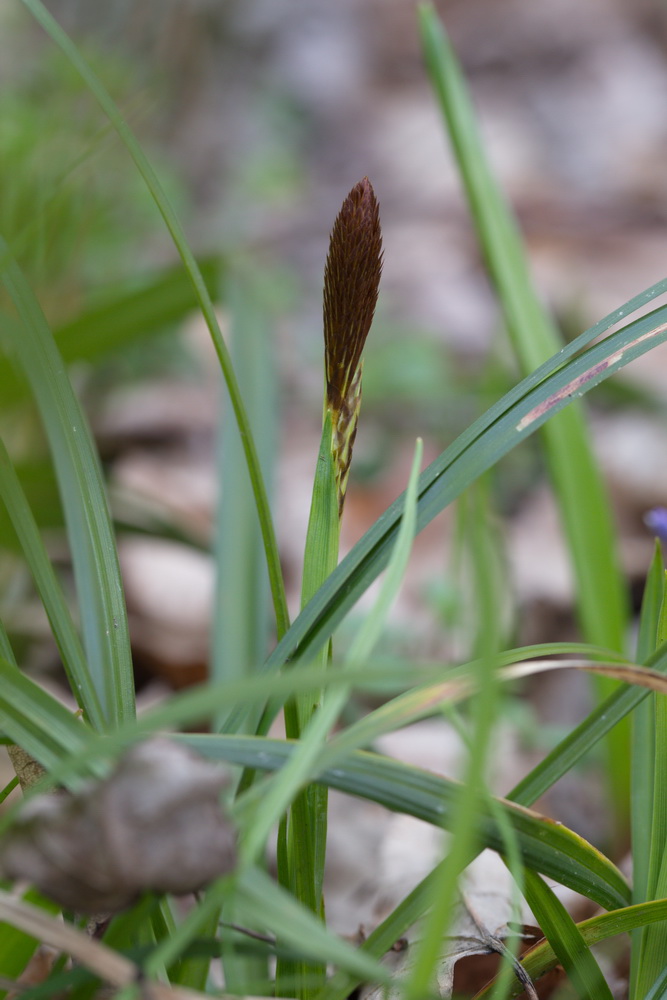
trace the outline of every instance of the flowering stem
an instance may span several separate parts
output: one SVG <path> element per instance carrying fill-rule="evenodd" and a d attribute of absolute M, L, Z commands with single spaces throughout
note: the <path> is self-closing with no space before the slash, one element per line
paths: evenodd
<path fill-rule="evenodd" d="M 332 230 L 324 280 L 325 388 L 323 430 L 315 476 L 304 559 L 301 603 L 303 608 L 337 566 L 340 526 L 361 400 L 362 352 L 370 328 L 377 300 L 382 264 L 382 255 L 378 205 L 370 182 L 365 177 L 347 196 Z M 326 849 L 328 796 L 325 786 L 311 785 L 298 794 L 279 830 L 278 863 L 280 881 L 303 903 L 324 919 L 323 884 Z M 289 994 L 308 1000 L 323 987 L 327 969 L 300 961 L 278 960 L 275 986 L 279 995 Z M 298 740 L 322 701 L 321 694 L 296 697 L 285 706 L 286 736 Z M 330 641 L 319 656 L 322 669 L 326 669 L 332 653 Z"/>

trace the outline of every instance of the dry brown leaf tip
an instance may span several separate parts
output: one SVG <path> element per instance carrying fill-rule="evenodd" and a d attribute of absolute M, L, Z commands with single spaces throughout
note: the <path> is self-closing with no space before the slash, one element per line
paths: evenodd
<path fill-rule="evenodd" d="M 38 796 L 30 802 L 0 847 L 0 863 L 5 877 L 28 880 L 63 907 L 84 913 L 113 912 L 130 905 L 142 891 L 150 890 L 162 893 L 186 894 L 201 888 L 233 868 L 236 858 L 236 831 L 222 810 L 219 797 L 227 779 L 222 769 L 174 741 L 156 737 L 127 750 L 108 779 L 93 784 L 86 792 L 75 796 L 65 792 Z"/>
<path fill-rule="evenodd" d="M 323 303 L 326 383 L 326 406 L 332 417 L 332 442 L 341 511 L 360 407 L 362 366 L 361 357 L 372 322 L 377 301 L 382 268 L 382 239 L 378 204 L 371 182 L 365 177 L 348 194 L 335 221 L 331 236 L 325 269 Z"/>

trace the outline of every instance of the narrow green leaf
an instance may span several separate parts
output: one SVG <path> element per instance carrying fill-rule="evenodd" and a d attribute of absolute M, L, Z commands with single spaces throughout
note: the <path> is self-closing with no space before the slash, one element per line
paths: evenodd
<path fill-rule="evenodd" d="M 305 606 L 336 566 L 338 559 L 339 529 L 338 508 L 331 442 L 331 416 L 327 411 L 323 423 L 323 430 L 318 455 L 314 479 L 305 550 L 301 598 L 301 605 Z"/>
<path fill-rule="evenodd" d="M 107 301 L 84 312 L 55 329 L 54 333 L 61 355 L 67 363 L 78 359 L 95 360 L 163 330 L 180 322 L 199 306 L 191 281 L 183 265 L 167 267 L 143 280 L 142 286 L 128 291 L 117 289 L 107 294 Z M 197 259 L 197 264 L 207 291 L 214 301 L 220 300 L 224 262 L 220 255 Z"/>
<path fill-rule="evenodd" d="M 99 461 L 86 420 L 65 373 L 61 359 L 44 315 L 18 265 L 10 259 L 4 266 L 3 279 L 22 321 L 21 325 L 8 323 L 7 333 L 13 350 L 31 387 L 50 444 L 68 529 L 88 667 L 108 726 L 115 727 L 134 715 L 134 686 L 127 619 L 114 536 Z M 7 247 L 0 237 L 0 252 L 7 253 Z"/>
<path fill-rule="evenodd" d="M 651 698 L 653 709 L 653 789 L 649 791 L 648 812 L 644 820 L 651 825 L 645 891 L 647 899 L 667 897 L 667 746 L 667 696 L 655 693 Z M 667 923 L 648 927 L 642 932 L 636 964 L 637 980 L 635 985 L 639 995 L 644 995 L 664 968 L 667 943 Z M 658 614 L 656 628 L 656 644 L 667 642 L 667 602 L 665 596 L 665 577 L 663 569 L 663 599 Z"/>
<path fill-rule="evenodd" d="M 77 360 L 93 361 L 163 331 L 166 327 L 177 323 L 198 306 L 190 280 L 183 266 L 166 268 L 147 278 L 140 288 L 136 288 L 136 280 L 129 292 L 124 286 L 107 292 L 103 303 L 86 310 L 53 331 L 62 358 L 67 364 Z M 3 388 L 2 405 L 6 407 L 23 399 L 26 390 L 25 383 L 17 379 L 10 364 L 5 359 L 0 359 L 0 384 Z M 212 256 L 197 261 L 212 299 L 218 299 L 223 262 L 220 257 Z"/>
<path fill-rule="evenodd" d="M 525 873 L 525 885 L 526 899 L 542 930 L 577 991 L 578 996 L 583 1000 L 613 1000 L 611 991 L 597 963 L 580 931 L 561 902 L 537 874 L 528 870 Z"/>
<path fill-rule="evenodd" d="M 633 861 L 633 901 L 637 903 L 645 901 L 648 897 L 648 887 L 652 822 L 656 751 L 655 736 L 655 698 L 652 694 L 637 707 L 632 718 L 633 728 L 631 808 L 632 855 Z M 656 541 L 653 559 L 648 573 L 642 602 L 637 643 L 637 662 L 644 662 L 656 649 L 660 611 L 664 601 L 665 587 L 665 572 L 660 543 Z M 644 932 L 638 931 L 633 934 L 633 944 L 631 952 L 631 972 L 632 996 L 637 994 L 638 976 L 641 968 L 640 961 L 643 945 Z"/>
<path fill-rule="evenodd" d="M 0 656 L 14 666 L 17 666 L 15 656 L 4 625 L 0 619 Z"/>
<path fill-rule="evenodd" d="M 181 225 L 152 166 L 122 115 L 102 83 L 68 36 L 39 0 L 21 0 L 51 39 L 63 52 L 80 75 L 106 115 L 127 149 L 144 181 L 166 225 L 192 284 L 196 298 L 208 327 L 223 373 L 241 436 L 262 532 L 276 617 L 278 636 L 282 636 L 289 625 L 289 620 L 277 544 L 268 499 L 249 421 L 228 351 L 222 335 L 213 304 L 197 262 L 190 248 Z"/>
<path fill-rule="evenodd" d="M 633 717 L 633 774 L 632 791 L 633 883 L 636 903 L 644 901 L 648 874 L 643 869 L 648 862 L 650 825 L 646 821 L 652 810 L 655 752 L 655 735 L 653 695 L 638 706 Z M 657 645 L 658 621 L 664 598 L 664 565 L 659 543 L 657 543 L 647 578 L 640 615 L 636 658 L 638 663 L 645 663 L 655 652 Z"/>
<path fill-rule="evenodd" d="M 14 664 L 0 658 L 0 730 L 33 757 L 47 771 L 59 764 L 64 757 L 83 753 L 87 743 L 87 737 L 90 731 L 82 720 L 77 720 L 62 704 L 24 675 Z"/>
<path fill-rule="evenodd" d="M 297 757 L 294 772 L 275 790 L 279 800 L 286 804 L 291 800 L 289 812 L 282 817 L 278 841 L 277 863 L 279 882 L 299 901 L 319 916 L 323 916 L 323 887 L 326 851 L 328 808 L 328 790 L 323 785 L 310 785 L 292 795 L 299 785 L 299 770 L 303 768 Z M 339 500 L 332 443 L 332 416 L 326 409 L 314 480 L 304 557 L 301 601 L 303 606 L 332 572 L 338 560 L 340 526 L 339 515 Z M 316 966 L 289 958 L 279 958 L 276 967 L 276 989 L 278 994 L 292 992 L 301 1000 L 309 1000 L 323 987 L 327 969 L 322 963 Z M 284 708 L 285 731 L 288 738 L 300 739 L 322 703 L 322 691 L 305 693 L 289 699 Z M 318 659 L 323 671 L 330 659 L 331 643 L 322 648 Z"/>
<path fill-rule="evenodd" d="M 332 728 L 349 695 L 349 683 L 340 688 L 328 690 L 324 703 L 313 718 L 290 759 L 272 782 L 268 790 L 264 789 L 246 834 L 243 846 L 244 855 L 249 861 L 257 859 L 272 829 L 300 786 L 309 780 L 321 749 L 325 744 Z M 414 535 L 417 482 L 423 449 L 420 440 L 416 446 L 411 473 L 406 493 L 406 510 L 393 554 L 376 601 L 350 645 L 342 668 L 343 674 L 350 673 L 370 656 L 379 637 L 392 603 L 396 596 L 405 573 Z M 337 503 L 334 508 L 337 518 Z"/>
<path fill-rule="evenodd" d="M 562 346 L 562 339 L 535 292 L 518 227 L 490 169 L 477 125 L 475 113 L 462 73 L 435 8 L 430 3 L 419 6 L 419 22 L 426 65 L 444 117 L 490 277 L 496 288 L 510 337 L 522 371 L 527 375 Z M 574 571 L 577 611 L 585 638 L 591 642 L 623 650 L 628 618 L 628 596 L 620 565 L 610 502 L 592 450 L 582 410 L 577 403 L 544 426 L 543 439 L 549 472 L 554 489 Z M 630 781 L 629 728 L 625 723 L 615 729 L 606 742 L 609 758 L 607 773 L 612 798 L 621 828 L 625 826 Z M 605 678 L 596 678 L 596 687 L 601 697 L 613 691 L 614 683 Z"/>
<path fill-rule="evenodd" d="M 498 293 L 513 346 L 523 370 L 527 375 L 558 351 L 563 342 L 535 293 L 519 231 L 489 167 L 465 81 L 441 23 L 432 4 L 419 5 L 419 22 L 426 63 L 447 127 L 488 269 Z M 551 477 L 556 491 L 577 579 L 578 606 L 584 631 L 590 642 L 622 650 L 627 612 L 627 599 L 616 552 L 616 541 L 607 495 L 593 456 L 581 411 L 576 405 L 545 427 L 544 440 Z"/>
<path fill-rule="evenodd" d="M 369 982 L 389 984 L 390 975 L 387 969 L 325 928 L 324 924 L 273 881 L 261 869 L 251 868 L 240 873 L 238 880 L 239 908 L 257 923 L 266 927 L 281 941 L 312 960 L 333 964 L 362 976 Z"/>
<path fill-rule="evenodd" d="M 664 967 L 651 987 L 644 997 L 644 1000 L 663 1000 L 667 994 L 667 967 Z"/>
<path fill-rule="evenodd" d="M 630 893 L 627 883 L 616 867 L 603 855 L 568 828 L 507 801 L 499 800 L 517 834 L 524 864 L 582 893 L 607 908 L 627 905 Z M 355 751 L 335 767 L 324 769 L 316 778 L 327 786 L 380 804 L 391 810 L 415 816 L 437 826 L 450 828 L 454 808 L 460 795 L 461 785 L 375 754 Z M 205 756 L 263 770 L 278 770 L 295 751 L 294 744 L 259 737 L 185 734 L 177 738 Z M 479 808 L 479 842 L 499 852 L 503 851 L 503 837 L 483 801 Z"/>
<path fill-rule="evenodd" d="M 218 439 L 218 502 L 215 539 L 216 587 L 210 671 L 212 680 L 228 680 L 251 676 L 265 657 L 269 638 L 269 590 L 260 529 L 253 503 L 252 486 L 244 464 L 243 448 L 238 428 L 228 405 L 220 405 L 219 410 Z M 270 484 L 274 465 L 276 396 L 273 384 L 272 351 L 258 283 L 235 274 L 225 282 L 225 299 L 231 320 L 231 346 L 233 361 L 252 424 L 262 468 Z M 222 957 L 225 983 L 229 992 L 243 992 L 247 983 L 265 981 L 269 978 L 267 960 L 260 957 L 244 955 L 229 946 Z M 183 959 L 179 971 L 178 982 L 191 988 L 204 989 L 209 961 L 205 959 Z M 226 706 L 213 716 L 213 731 L 223 728 L 229 710 Z M 208 931 L 215 938 L 221 913 L 215 911 L 210 917 Z M 233 899 L 227 903 L 226 920 L 238 923 Z M 254 728 L 248 712 L 243 731 L 252 732 Z"/>
<path fill-rule="evenodd" d="M 417 438 L 411 469 L 405 493 L 405 502 L 397 537 L 380 591 L 373 607 L 349 646 L 345 659 L 345 664 L 348 668 L 365 661 L 369 658 L 381 636 L 391 607 L 398 594 L 406 572 L 416 530 L 416 514 L 418 483 L 423 454 L 423 441 Z"/>
<path fill-rule="evenodd" d="M 0 440 L 0 496 L 7 509 L 49 620 L 73 694 L 93 727 L 101 731 L 104 727 L 104 717 L 101 706 L 66 599 L 47 553 L 38 528 L 4 445 Z"/>
<path fill-rule="evenodd" d="M 647 688 L 623 685 L 596 708 L 545 756 L 542 762 L 538 765 L 515 786 L 509 797 L 516 802 L 528 805 L 533 802 L 567 772 L 588 752 L 623 718 L 639 705 L 651 692 Z M 646 666 L 663 673 L 667 672 L 667 643 L 647 660 Z"/>
<path fill-rule="evenodd" d="M 420 479 L 417 515 L 418 532 L 484 472 L 555 414 L 615 372 L 667 338 L 667 307 L 661 307 L 650 314 L 632 322 L 574 358 L 572 348 L 589 342 L 592 330 L 604 328 L 609 318 L 589 331 L 522 382 L 476 421 L 425 470 Z M 298 648 L 300 656 L 312 656 L 385 566 L 397 531 L 404 500 L 401 495 L 385 512 L 349 553 L 301 613 L 266 662 L 266 669 L 275 669 L 294 656 Z"/>
<path fill-rule="evenodd" d="M 265 657 L 268 639 L 268 580 L 263 560 L 261 534 L 253 506 L 251 482 L 243 465 L 243 446 L 229 407 L 221 408 L 221 425 L 219 455 L 219 492 L 215 547 L 217 577 L 211 663 L 212 680 L 230 680 L 250 675 Z M 226 283 L 225 296 L 231 316 L 232 350 L 240 384 L 243 389 L 264 470 L 271 469 L 275 447 L 275 401 L 272 386 L 271 354 L 265 317 L 257 303 L 260 292 L 234 276 Z M 223 728 L 226 713 L 222 711 L 213 728 Z"/>
<path fill-rule="evenodd" d="M 501 617 L 494 577 L 489 571 L 496 557 L 495 544 L 489 529 L 488 510 L 482 488 L 478 488 L 465 496 L 470 557 L 473 585 L 473 603 L 479 618 L 476 647 L 479 655 L 475 678 L 476 691 L 470 707 L 472 732 L 468 742 L 468 758 L 462 789 L 453 812 L 450 829 L 452 834 L 444 863 L 436 877 L 431 906 L 423 922 L 420 940 L 415 949 L 411 974 L 405 988 L 406 1000 L 422 1000 L 431 987 L 451 918 L 453 906 L 457 898 L 460 874 L 467 865 L 471 852 L 476 852 L 482 803 L 498 828 L 502 841 L 501 851 L 505 849 L 507 837 L 493 810 L 489 809 L 491 797 L 486 788 L 485 772 L 494 724 L 498 716 L 499 680 L 494 662 L 501 643 Z"/>
<path fill-rule="evenodd" d="M 576 924 L 577 929 L 586 945 L 591 946 L 623 933 L 630 933 L 642 927 L 667 920 L 667 899 L 658 900 L 617 909 L 594 917 Z M 560 962 L 548 940 L 542 940 L 532 947 L 522 958 L 521 962 L 530 979 L 536 982 Z M 516 997 L 525 992 L 522 984 L 515 982 L 507 996 Z M 475 1000 L 487 1000 L 490 994 L 492 983 L 476 995 Z M 650 991 L 642 1000 L 657 1000 L 661 993 Z M 661 978 L 664 985 L 667 981 L 667 973 Z"/>

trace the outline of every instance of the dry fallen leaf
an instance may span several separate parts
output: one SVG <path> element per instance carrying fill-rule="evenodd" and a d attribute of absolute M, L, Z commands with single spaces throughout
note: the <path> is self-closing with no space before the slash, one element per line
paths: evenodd
<path fill-rule="evenodd" d="M 166 739 L 156 738 L 135 746 L 123 755 L 111 775 L 75 796 L 67 792 L 38 796 L 29 803 L 0 847 L 0 863 L 5 877 L 28 880 L 65 908 L 88 913 L 115 912 L 129 905 L 144 890 L 183 895 L 197 890 L 231 870 L 235 862 L 235 831 L 220 805 L 220 793 L 226 782 L 224 772 L 188 749 Z"/>

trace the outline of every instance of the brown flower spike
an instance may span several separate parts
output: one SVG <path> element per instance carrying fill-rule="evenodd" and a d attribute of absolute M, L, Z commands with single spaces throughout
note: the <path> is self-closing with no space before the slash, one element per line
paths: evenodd
<path fill-rule="evenodd" d="M 332 448 L 338 495 L 339 516 L 342 512 L 361 401 L 362 353 L 372 322 L 378 295 L 382 266 L 382 241 L 378 203 L 370 182 L 366 176 L 350 192 L 344 202 L 332 230 L 324 277 L 324 324 L 326 387 L 325 409 L 330 412 L 332 421 Z"/>

